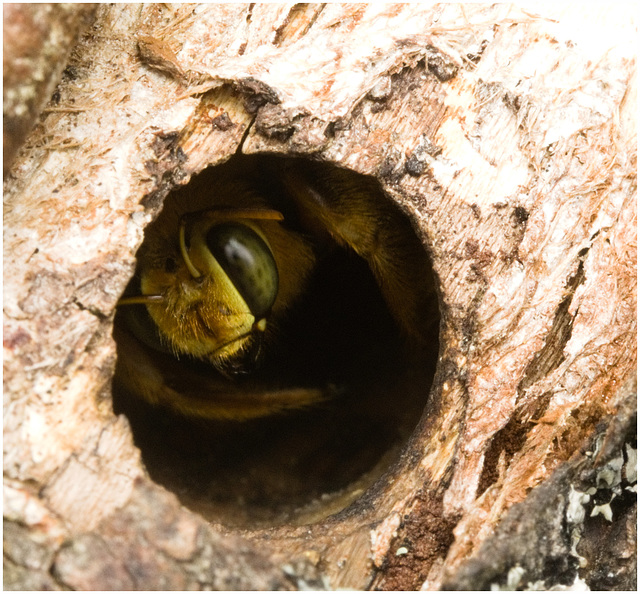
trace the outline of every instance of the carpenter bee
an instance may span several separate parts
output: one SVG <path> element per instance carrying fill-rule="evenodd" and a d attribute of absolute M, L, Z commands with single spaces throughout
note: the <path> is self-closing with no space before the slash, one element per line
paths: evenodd
<path fill-rule="evenodd" d="M 337 248 L 350 250 L 366 262 L 393 317 L 410 343 L 419 344 L 426 340 L 432 316 L 433 293 L 427 257 L 408 220 L 384 194 L 374 179 L 314 161 L 260 156 L 237 156 L 168 196 L 159 217 L 147 227 L 144 241 L 138 253 L 136 275 L 119 303 L 115 334 L 119 347 L 116 382 L 124 390 L 152 404 L 160 404 L 186 415 L 215 419 L 246 419 L 264 416 L 285 409 L 304 407 L 332 397 L 331 386 L 286 386 L 273 381 L 269 387 L 256 381 L 263 360 L 280 347 L 280 326 L 304 294 L 319 262 Z"/>

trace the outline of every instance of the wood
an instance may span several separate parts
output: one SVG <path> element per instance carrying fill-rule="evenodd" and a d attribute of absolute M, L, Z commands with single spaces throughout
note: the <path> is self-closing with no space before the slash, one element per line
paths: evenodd
<path fill-rule="evenodd" d="M 78 5 L 54 3 L 35 4 L 3 4 L 3 176 L 7 173 L 15 154 L 22 144 L 44 106 L 49 100 L 60 78 L 78 34 L 93 19 L 95 4 Z"/>
<path fill-rule="evenodd" d="M 636 344 L 636 74 L 633 15 L 624 7 L 558 6 L 538 15 L 501 5 L 153 5 L 100 5 L 94 25 L 79 40 L 64 78 L 6 179 L 4 217 L 4 511 L 6 588 L 145 589 L 458 588 L 543 582 L 546 586 L 578 580 L 602 588 L 606 567 L 635 555 L 633 484 Z M 434 384 L 421 386 L 425 412 L 402 453 L 385 475 L 342 512 L 307 524 L 237 529 L 212 523 L 185 507 L 146 473 L 125 416 L 114 416 L 109 392 L 116 351 L 111 335 L 115 305 L 133 272 L 145 225 L 156 216 L 167 193 L 208 166 L 220 163 L 237 151 L 308 155 L 373 176 L 410 217 L 432 261 L 440 302 L 440 351 Z M 579 547 L 547 549 L 532 537 L 508 558 L 503 553 L 509 536 L 532 527 L 522 518 L 550 507 L 549 500 L 558 505 L 539 522 Z M 598 559 L 590 517 L 603 484 L 611 495 L 613 559 Z M 620 569 L 618 585 L 629 586 L 635 575 L 630 561 Z M 548 563 L 559 556 L 564 563 L 561 577 Z"/>

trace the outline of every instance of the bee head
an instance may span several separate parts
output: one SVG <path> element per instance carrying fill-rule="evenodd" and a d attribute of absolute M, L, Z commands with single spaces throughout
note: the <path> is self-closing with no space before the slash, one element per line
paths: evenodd
<path fill-rule="evenodd" d="M 158 328 L 161 337 L 177 355 L 186 354 L 209 361 L 222 371 L 234 375 L 247 368 L 253 369 L 259 359 L 261 337 L 267 326 L 267 320 L 278 293 L 278 267 L 268 243 L 257 227 L 248 222 L 226 221 L 213 223 L 204 218 L 200 220 L 183 220 L 180 226 L 179 244 L 182 261 L 170 268 L 156 269 L 144 272 L 141 279 L 141 288 L 144 295 L 161 294 L 164 299 L 147 304 L 148 312 Z"/>

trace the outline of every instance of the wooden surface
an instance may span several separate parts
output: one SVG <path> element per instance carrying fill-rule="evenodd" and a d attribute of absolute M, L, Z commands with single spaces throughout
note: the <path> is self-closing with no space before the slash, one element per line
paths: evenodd
<path fill-rule="evenodd" d="M 633 21 L 625 8 L 559 7 L 539 15 L 500 5 L 163 5 L 101 5 L 94 25 L 83 36 L 55 95 L 6 180 L 4 212 L 4 483 L 6 587 L 105 589 L 114 574 L 122 588 L 273 588 L 320 587 L 437 589 L 457 576 L 480 551 L 508 512 L 580 450 L 601 422 L 619 414 L 636 366 L 636 73 Z M 149 480 L 125 418 L 113 415 L 109 390 L 115 355 L 111 331 L 114 307 L 132 273 L 145 225 L 159 212 L 165 194 L 207 166 L 222 162 L 239 149 L 248 154 L 262 151 L 314 156 L 375 177 L 411 218 L 431 258 L 437 282 L 441 314 L 440 357 L 433 387 L 423 386 L 425 411 L 403 454 L 384 477 L 342 513 L 306 525 L 236 530 L 206 522 Z M 530 568 L 524 583 L 548 578 Z M 505 573 L 487 579 L 506 584 Z"/>
<path fill-rule="evenodd" d="M 96 6 L 92 4 L 79 5 L 56 3 L 34 4 L 3 4 L 3 177 L 9 169 L 13 159 L 57 85 L 79 32 L 92 21 Z"/>

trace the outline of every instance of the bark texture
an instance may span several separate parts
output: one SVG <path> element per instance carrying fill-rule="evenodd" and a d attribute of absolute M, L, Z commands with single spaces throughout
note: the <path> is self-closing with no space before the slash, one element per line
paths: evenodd
<path fill-rule="evenodd" d="M 246 589 L 345 588 L 417 589 L 548 586 L 585 583 L 593 588 L 632 588 L 635 571 L 636 164 L 636 72 L 633 17 L 621 7 L 562 7 L 539 16 L 504 5 L 170 5 L 100 5 L 95 21 L 75 47 L 63 79 L 5 181 L 4 234 L 4 485 L 5 587 L 9 589 Z M 441 311 L 440 352 L 434 384 L 423 388 L 425 412 L 401 455 L 385 475 L 345 509 L 308 524 L 236 530 L 207 522 L 149 479 L 125 417 L 113 415 L 109 390 L 116 352 L 111 334 L 115 305 L 132 274 L 145 225 L 157 215 L 167 192 L 236 152 L 313 156 L 375 177 L 413 221 L 434 266 Z"/>
<path fill-rule="evenodd" d="M 14 157 L 43 107 L 49 100 L 59 80 L 79 31 L 93 18 L 95 4 L 3 4 L 3 174 L 7 172 Z"/>

